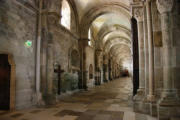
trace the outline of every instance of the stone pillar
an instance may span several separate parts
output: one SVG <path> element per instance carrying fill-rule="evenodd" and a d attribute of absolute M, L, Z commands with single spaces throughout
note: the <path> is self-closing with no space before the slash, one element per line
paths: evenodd
<path fill-rule="evenodd" d="M 112 73 L 111 60 L 112 59 L 107 60 L 109 61 L 108 66 L 109 78 L 109 80 L 112 80 L 112 74 L 110 73 Z"/>
<path fill-rule="evenodd" d="M 174 51 L 173 42 L 173 36 L 172 31 L 173 33 L 172 26 L 172 11 L 175 1 L 176 0 L 157 0 L 157 6 L 161 16 L 161 25 L 162 33 L 163 51 L 163 89 L 160 101 L 158 103 L 158 114 L 159 120 L 167 120 L 173 117 L 173 116 L 177 116 L 179 114 L 178 111 L 177 107 L 180 107 L 179 100 L 177 96 L 177 92 L 175 88 L 174 87 L 174 66 L 175 58 L 174 53 L 177 51 Z"/>
<path fill-rule="evenodd" d="M 54 64 L 53 48 L 53 44 L 51 43 L 48 44 L 47 56 L 48 60 L 47 58 L 47 81 L 48 85 L 47 83 L 48 90 L 47 88 L 47 92 L 50 96 L 52 93 L 53 86 L 53 82 L 54 68 L 53 66 Z"/>
<path fill-rule="evenodd" d="M 144 96 L 145 82 L 145 66 L 144 61 L 145 63 L 144 50 L 144 36 L 143 21 L 143 8 L 141 7 L 137 8 L 134 8 L 134 13 L 136 20 L 137 18 L 138 31 L 138 35 L 139 51 L 139 88 L 136 96 L 135 99 L 142 100 L 143 94 Z"/>
<path fill-rule="evenodd" d="M 148 44 L 149 48 L 148 46 L 149 50 L 149 89 L 148 98 L 147 96 L 148 101 L 153 102 L 155 100 L 154 91 L 154 50 L 153 45 L 152 30 L 152 22 L 151 9 L 151 5 L 150 1 L 147 1 L 146 6 L 147 17 L 148 33 Z"/>
<path fill-rule="evenodd" d="M 101 84 L 101 77 L 102 63 L 102 50 L 98 50 L 98 49 L 95 51 L 96 55 L 96 84 L 99 85 Z"/>
<path fill-rule="evenodd" d="M 105 76 L 104 81 L 107 82 L 108 82 L 109 78 L 108 80 L 108 59 L 107 55 L 105 55 L 104 62 L 104 74 L 105 72 L 104 78 Z"/>
<path fill-rule="evenodd" d="M 36 48 L 36 92 L 37 100 L 37 104 L 40 105 L 42 104 L 42 95 L 40 90 L 41 74 L 40 75 L 41 71 L 41 62 L 40 64 L 41 60 L 41 45 L 42 33 L 41 35 L 42 31 L 42 12 L 43 4 L 43 0 L 39 0 L 39 6 L 38 21 L 37 40 L 36 45 L 37 43 Z"/>
<path fill-rule="evenodd" d="M 41 86 L 42 88 L 44 93 L 43 92 L 44 99 L 47 104 L 50 104 L 55 103 L 56 99 L 55 98 L 55 94 L 53 94 L 53 88 L 56 86 L 53 86 L 54 69 L 54 65 L 53 48 L 53 40 L 52 35 L 53 37 L 53 30 L 55 25 L 56 27 L 58 23 L 59 25 L 59 21 L 60 15 L 59 16 L 60 6 L 60 1 L 55 0 L 51 0 L 46 3 L 48 8 L 44 8 L 47 10 L 43 10 L 42 13 L 43 18 L 42 20 L 42 24 L 43 32 L 42 30 L 43 36 L 43 40 L 41 46 L 44 48 L 41 48 L 41 72 L 42 76 L 40 77 L 44 78 L 41 83 L 45 85 Z"/>
<path fill-rule="evenodd" d="M 85 89 L 86 91 L 87 87 L 88 73 L 86 66 L 86 53 L 85 49 L 88 45 L 88 41 L 90 40 L 87 39 L 80 39 L 79 41 L 80 55 L 80 61 L 81 69 L 80 67 L 81 71 L 80 74 L 81 78 L 80 76 L 79 87 L 81 89 Z"/>
<path fill-rule="evenodd" d="M 143 16 L 144 25 L 143 23 L 144 29 L 144 48 L 145 62 L 145 96 L 146 98 L 148 94 L 149 82 L 149 55 L 148 51 L 149 53 L 148 46 L 148 40 L 147 25 L 147 17 L 146 10 L 146 6 L 143 7 L 144 11 L 144 18 Z"/>
<path fill-rule="evenodd" d="M 52 43 L 48 43 L 47 54 L 47 69 L 46 67 L 47 71 L 47 85 L 46 92 L 45 97 L 46 95 L 45 100 L 46 104 L 55 104 L 56 101 L 55 94 L 53 94 L 53 87 L 54 87 L 56 86 L 53 86 L 54 70 L 54 58 L 53 47 L 53 43 L 51 42 Z"/>

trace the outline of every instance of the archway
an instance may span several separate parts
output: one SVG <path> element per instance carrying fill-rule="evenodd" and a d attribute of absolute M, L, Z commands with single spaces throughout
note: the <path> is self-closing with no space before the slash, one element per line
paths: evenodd
<path fill-rule="evenodd" d="M 123 15 L 128 19 L 130 20 L 131 16 L 130 15 L 130 11 L 129 7 L 122 3 L 121 4 L 107 3 L 109 4 L 105 4 L 100 7 L 102 8 L 99 8 L 99 6 L 93 8 L 85 13 L 81 20 L 80 27 L 81 25 L 81 30 L 80 32 L 81 38 L 87 38 L 88 36 L 88 31 L 91 25 L 95 19 L 102 15 L 109 13 L 114 13 Z"/>
<path fill-rule="evenodd" d="M 132 25 L 132 31 L 133 45 L 133 95 L 134 95 L 136 94 L 139 87 L 139 57 L 138 42 L 138 35 L 137 37 L 138 33 L 137 26 L 137 22 L 135 18 L 133 18 L 131 19 Z"/>
<path fill-rule="evenodd" d="M 70 30 L 71 26 L 71 10 L 68 2 L 66 1 L 68 0 L 64 0 L 62 1 L 62 5 L 61 16 L 62 16 L 61 21 L 61 25 L 62 25 L 68 29 Z"/>
<path fill-rule="evenodd" d="M 0 54 L 0 110 L 14 110 L 15 108 L 15 66 L 12 56 L 8 54 Z"/>

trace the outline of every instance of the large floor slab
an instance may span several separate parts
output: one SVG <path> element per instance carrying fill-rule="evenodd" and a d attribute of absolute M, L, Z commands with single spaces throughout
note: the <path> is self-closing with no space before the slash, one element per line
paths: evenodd
<path fill-rule="evenodd" d="M 0 120 L 156 120 L 156 119 L 149 116 L 133 112 L 132 105 L 131 97 L 132 93 L 132 80 L 129 78 L 121 78 L 102 85 L 94 88 L 92 88 L 87 91 L 81 91 L 72 95 L 64 97 L 60 99 L 59 104 L 52 106 L 49 107 L 35 108 L 25 110 L 17 111 L 11 113 L 5 112 L 0 112 Z"/>

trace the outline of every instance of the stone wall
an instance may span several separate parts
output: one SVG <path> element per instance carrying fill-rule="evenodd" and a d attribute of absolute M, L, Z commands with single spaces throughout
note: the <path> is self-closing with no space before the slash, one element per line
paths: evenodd
<path fill-rule="evenodd" d="M 70 59 L 69 53 L 72 48 L 74 48 L 78 49 L 78 39 L 74 36 L 70 32 L 59 25 L 57 28 L 52 29 L 53 42 L 54 50 L 54 62 L 56 62 L 60 64 L 63 70 L 64 69 L 67 73 L 70 65 L 70 62 L 69 62 L 71 58 Z"/>
<path fill-rule="evenodd" d="M 78 52 L 78 38 L 77 38 L 71 33 L 66 29 L 60 25 L 56 25 L 58 26 L 52 26 L 51 29 L 51 34 L 53 41 L 53 59 L 54 63 L 61 65 L 61 68 L 65 71 L 63 72 L 61 80 L 62 80 L 61 84 L 62 92 L 72 91 L 76 89 L 78 89 L 78 85 L 79 77 L 78 77 L 80 66 L 79 67 L 75 66 L 72 66 L 71 59 L 72 59 L 71 56 L 72 56 L 71 53 L 73 49 L 77 50 Z M 56 74 L 54 74 L 54 79 L 56 80 L 58 79 Z M 54 84 L 53 88 L 54 88 L 58 87 L 56 85 L 58 84 Z M 78 57 L 77 55 L 77 61 L 80 61 Z M 77 67 L 77 69 L 75 68 L 72 67 Z"/>
<path fill-rule="evenodd" d="M 174 50 L 176 50 L 176 52 L 174 56 L 175 56 L 174 65 L 172 66 L 176 66 L 174 68 L 175 73 L 174 71 L 174 80 L 175 88 L 178 88 L 178 93 L 180 97 L 180 81 L 179 83 L 180 77 L 180 54 L 179 50 L 180 52 L 180 1 L 178 0 L 174 0 L 176 1 L 175 8 L 172 10 L 174 10 L 173 13 L 173 40 Z"/>
<path fill-rule="evenodd" d="M 35 90 L 35 63 L 36 41 L 36 25 L 37 19 L 36 21 L 37 16 L 36 13 L 37 12 L 32 9 L 33 6 L 30 8 L 15 0 L 1 0 L 0 3 L 0 53 L 10 54 L 13 55 L 14 60 L 16 65 L 16 96 L 16 109 L 19 109 L 29 107 L 35 104 L 35 98 L 34 100 Z M 28 47 L 24 43 L 28 40 L 32 41 L 32 46 Z"/>
<path fill-rule="evenodd" d="M 95 72 L 94 71 L 93 77 L 93 79 L 88 79 L 90 78 L 89 73 L 89 68 L 92 63 L 93 68 L 93 72 L 95 69 L 95 64 L 94 62 L 95 58 L 94 59 L 95 54 L 94 56 L 95 52 L 93 48 L 89 46 L 87 46 L 86 49 L 86 56 L 87 54 L 86 59 L 86 67 L 88 72 L 86 73 L 88 73 L 87 76 L 88 77 L 87 80 L 87 86 L 89 87 L 93 87 L 95 84 Z"/>
<path fill-rule="evenodd" d="M 161 91 L 163 87 L 163 64 L 162 51 L 163 53 L 162 48 L 162 38 L 161 23 L 161 19 L 157 9 L 156 3 L 157 2 L 153 1 L 151 7 L 152 5 L 152 20 L 153 30 L 153 34 L 154 50 L 154 78 L 155 84 L 154 82 L 155 86 L 155 93 L 159 99 L 161 92 Z"/>

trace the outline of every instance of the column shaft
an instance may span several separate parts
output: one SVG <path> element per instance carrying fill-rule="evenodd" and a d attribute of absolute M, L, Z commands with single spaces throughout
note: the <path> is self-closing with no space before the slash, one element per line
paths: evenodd
<path fill-rule="evenodd" d="M 139 47 L 139 77 L 140 77 L 139 81 L 140 79 L 139 84 L 139 90 L 137 91 L 143 91 L 144 93 L 145 83 L 145 72 L 143 71 L 145 71 L 144 67 L 145 69 L 144 62 L 145 62 L 144 59 L 145 61 L 144 56 L 144 37 L 143 32 L 144 34 L 143 25 L 143 21 L 138 21 L 138 33 Z"/>
<path fill-rule="evenodd" d="M 154 99 L 154 50 L 153 46 L 152 31 L 152 23 L 151 8 L 151 4 L 148 0 L 147 2 L 146 9 L 147 14 L 147 18 L 148 32 L 148 37 L 149 53 L 149 90 L 148 99 L 149 101 L 153 101 Z"/>
<path fill-rule="evenodd" d="M 147 31 L 147 17 L 146 12 L 146 8 L 144 5 L 144 19 L 143 17 L 144 25 L 143 23 L 144 27 L 144 48 L 145 62 L 145 95 L 149 94 L 148 93 L 148 91 L 149 85 L 148 87 L 149 82 L 148 84 L 149 80 L 149 55 L 148 51 L 149 53 L 148 46 L 148 39 L 147 34 L 148 36 Z"/>

